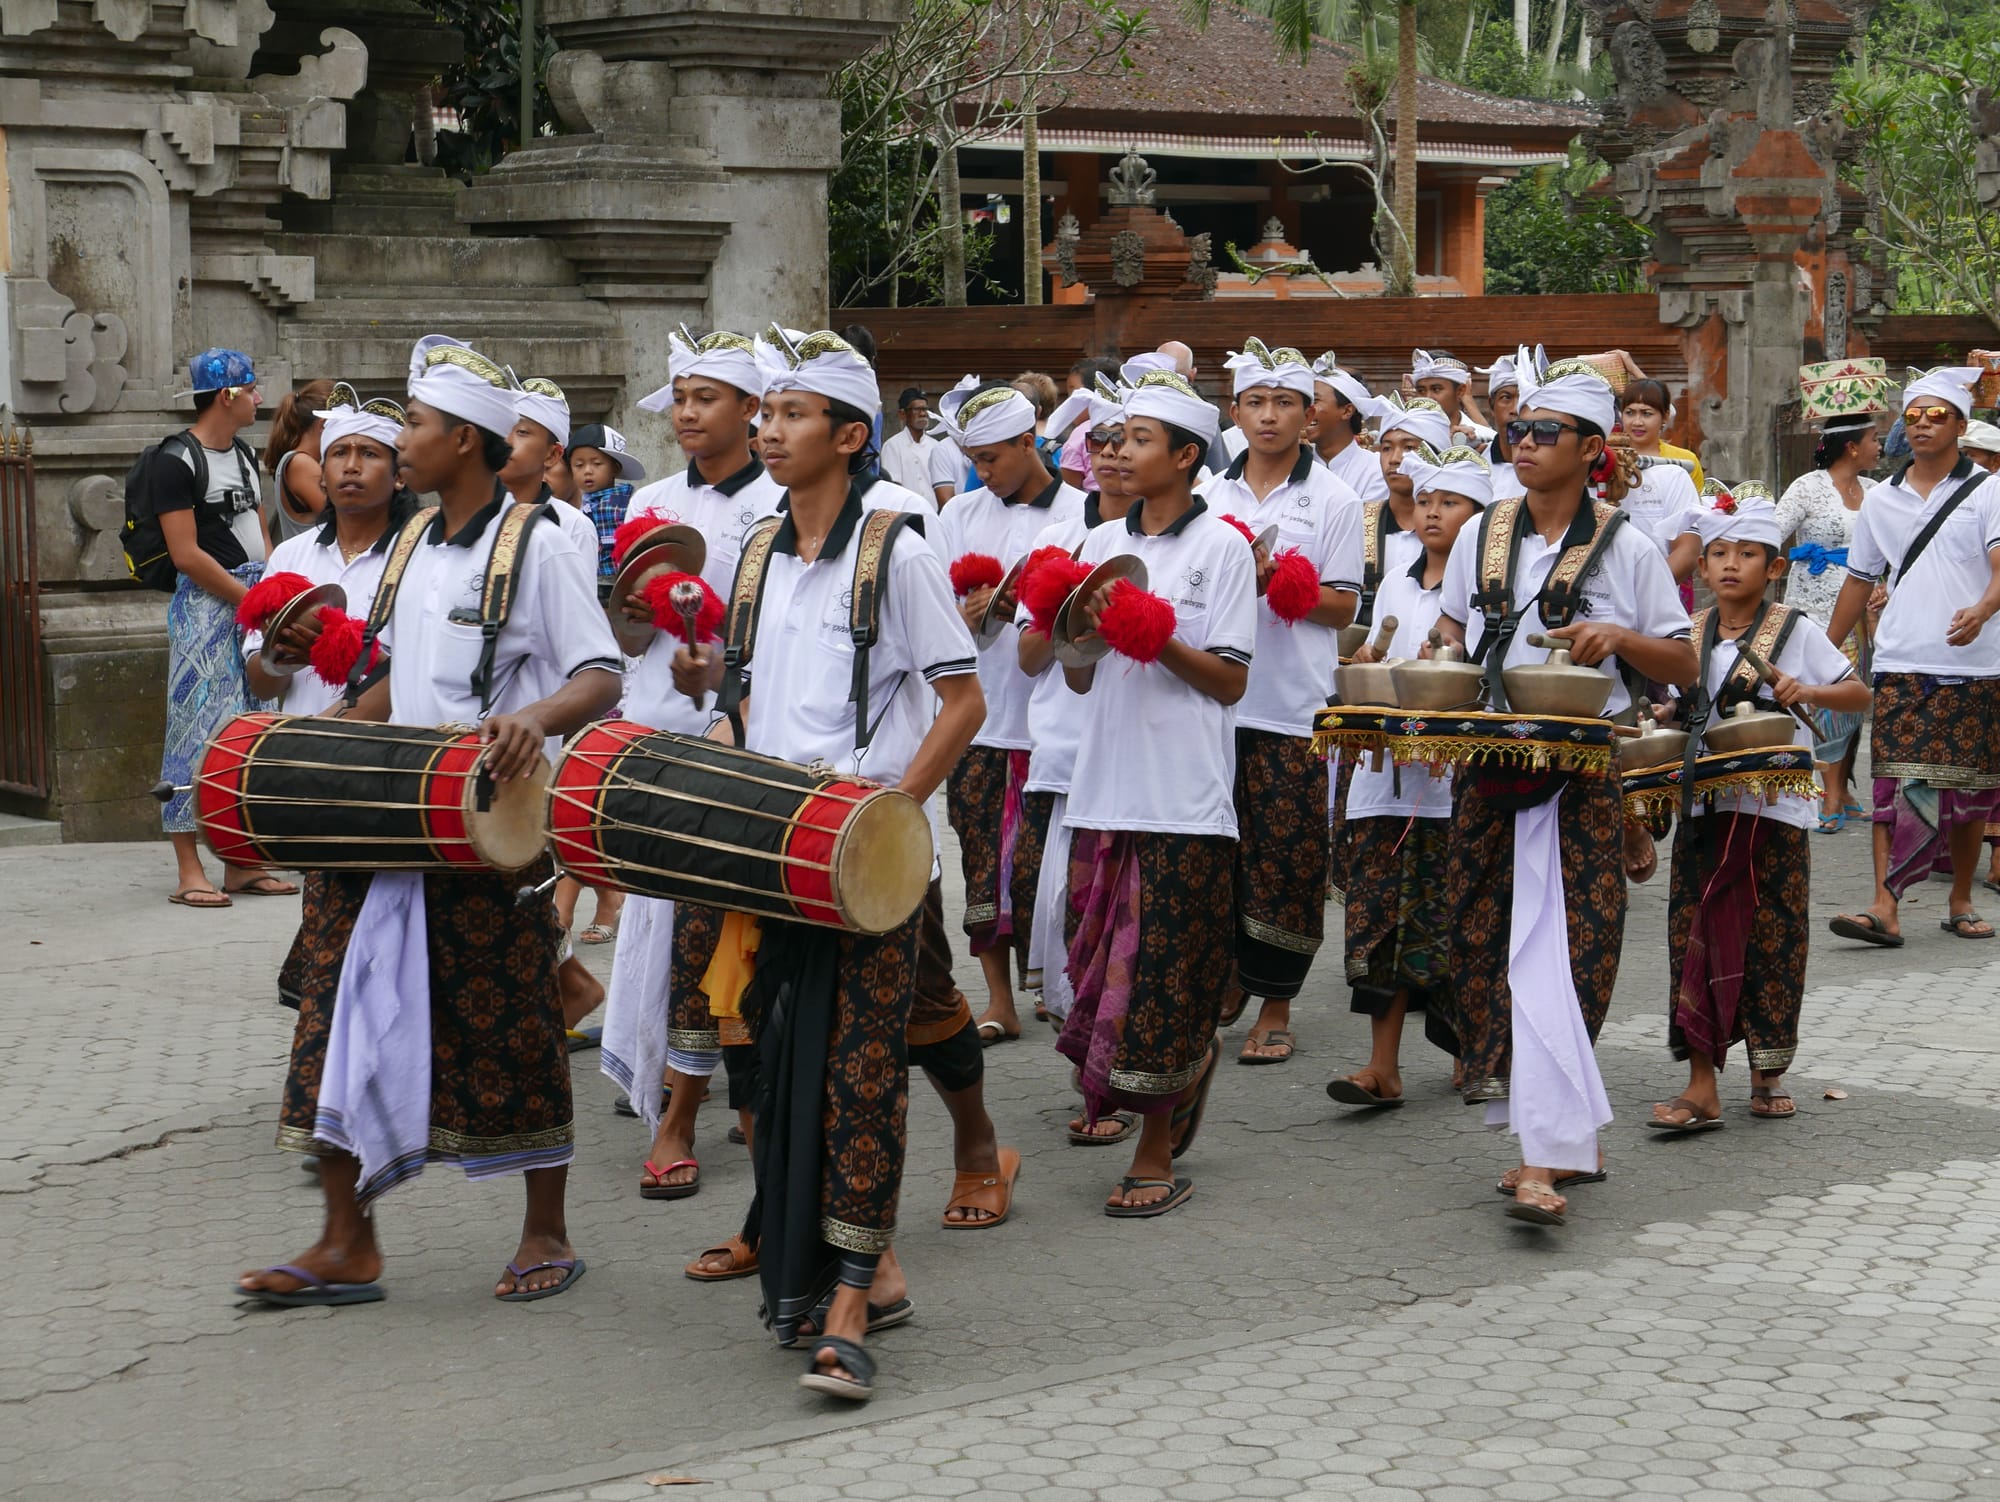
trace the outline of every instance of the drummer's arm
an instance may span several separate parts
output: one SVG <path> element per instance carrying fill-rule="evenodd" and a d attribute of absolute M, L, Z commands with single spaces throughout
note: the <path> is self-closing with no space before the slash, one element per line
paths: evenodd
<path fill-rule="evenodd" d="M 986 718 L 986 705 L 976 671 L 937 678 L 930 684 L 939 701 L 939 711 L 897 786 L 920 802 L 927 800 L 955 767 Z"/>
<path fill-rule="evenodd" d="M 382 672 L 364 688 L 354 705 L 339 715 L 343 719 L 387 724 L 390 716 L 391 699 L 388 673 Z"/>
<path fill-rule="evenodd" d="M 1053 639 L 1030 626 L 1024 626 L 1018 634 L 1017 656 L 1019 665 L 1024 674 L 1030 677 L 1039 677 L 1054 659 Z"/>
<path fill-rule="evenodd" d="M 253 652 L 245 658 L 246 677 L 253 696 L 260 700 L 275 701 L 283 697 L 289 681 L 284 677 L 267 672 L 261 665 L 261 653 Z"/>
<path fill-rule="evenodd" d="M 548 736 L 566 737 L 608 713 L 616 704 L 620 689 L 620 675 L 606 668 L 588 666 L 571 677 L 557 692 L 514 713 L 491 716 L 481 726 L 481 738 L 493 746 L 487 765 L 496 782 L 504 782 L 531 772 Z"/>

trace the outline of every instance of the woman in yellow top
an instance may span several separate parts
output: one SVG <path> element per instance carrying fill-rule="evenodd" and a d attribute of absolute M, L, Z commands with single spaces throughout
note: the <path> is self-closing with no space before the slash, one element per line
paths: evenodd
<path fill-rule="evenodd" d="M 1700 460 L 1692 451 L 1662 441 L 1662 432 L 1672 413 L 1671 397 L 1665 383 L 1646 377 L 1630 382 L 1621 395 L 1621 425 L 1625 441 L 1643 458 L 1674 460 L 1689 468 L 1697 492 L 1705 479 Z"/>

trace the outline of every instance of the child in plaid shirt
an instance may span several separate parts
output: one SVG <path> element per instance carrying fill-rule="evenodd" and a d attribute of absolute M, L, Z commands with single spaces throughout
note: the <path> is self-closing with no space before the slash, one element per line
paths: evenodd
<path fill-rule="evenodd" d="M 598 539 L 597 575 L 600 598 L 607 597 L 614 574 L 613 543 L 618 527 L 624 522 L 635 484 L 647 478 L 643 464 L 627 450 L 625 438 L 616 430 L 600 423 L 580 427 L 572 435 L 567 458 L 580 495 L 577 505 L 594 525 Z"/>

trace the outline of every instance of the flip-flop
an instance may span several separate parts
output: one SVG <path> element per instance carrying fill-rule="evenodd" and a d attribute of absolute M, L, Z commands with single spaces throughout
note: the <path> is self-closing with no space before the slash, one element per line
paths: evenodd
<path fill-rule="evenodd" d="M 696 1259 L 684 1268 L 685 1276 L 694 1281 L 726 1281 L 757 1274 L 760 1264 L 757 1250 L 750 1247 L 739 1235 L 724 1243 L 704 1250 Z M 702 1268 L 703 1259 L 725 1252 L 731 1259 L 729 1270 L 717 1272 Z"/>
<path fill-rule="evenodd" d="M 602 1046 L 602 1026 L 586 1028 L 571 1028 L 565 1030 L 568 1051 L 572 1053 Z"/>
<path fill-rule="evenodd" d="M 1532 1224 L 1560 1227 L 1566 1224 L 1565 1216 L 1566 1210 L 1560 1211 L 1536 1204 L 1517 1200 L 1507 1207 L 1506 1213 L 1509 1217 Z"/>
<path fill-rule="evenodd" d="M 517 1280 L 516 1291 L 495 1296 L 501 1301 L 514 1302 L 536 1301 L 564 1293 L 585 1274 L 586 1266 L 582 1258 L 544 1260 L 523 1269 L 511 1262 L 505 1267 Z M 566 1274 L 558 1284 L 536 1290 L 521 1290 L 518 1282 L 545 1269 L 564 1269 Z"/>
<path fill-rule="evenodd" d="M 1002 1146 L 998 1151 L 999 1175 L 962 1172 L 955 1174 L 952 1193 L 940 1224 L 947 1230 L 984 1230 L 996 1227 L 1005 1222 L 1011 1212 L 1012 1195 L 1021 1170 L 1022 1160 L 1018 1150 Z M 954 1209 L 987 1211 L 990 1218 L 976 1221 L 952 1221 L 948 1213 Z"/>
<path fill-rule="evenodd" d="M 652 1185 L 641 1184 L 639 1192 L 641 1198 L 651 1200 L 677 1200 L 692 1197 L 700 1188 L 700 1166 L 694 1158 L 686 1158 L 663 1166 L 657 1166 L 649 1159 L 643 1163 L 644 1171 L 656 1181 Z M 667 1184 L 662 1182 L 668 1174 L 687 1167 L 695 1168 L 697 1174 L 692 1181 L 684 1184 Z"/>
<path fill-rule="evenodd" d="M 1794 1098 L 1781 1086 L 1761 1086 L 1753 1085 L 1751 1089 L 1751 1118 L 1759 1120 L 1793 1120 L 1798 1114 Z M 1780 1112 L 1756 1110 L 1755 1105 L 1759 1099 L 1769 1104 L 1781 1100 L 1793 1102 L 1793 1110 Z"/>
<path fill-rule="evenodd" d="M 1137 1129 L 1137 1118 L 1133 1113 L 1120 1111 L 1099 1119 L 1116 1121 L 1121 1125 L 1118 1132 L 1106 1134 L 1094 1134 L 1088 1131 L 1078 1131 L 1072 1128 L 1067 1132 L 1071 1145 L 1088 1146 L 1111 1145 L 1127 1140 Z"/>
<path fill-rule="evenodd" d="M 1982 886 L 1995 892 L 2000 894 L 2000 880 L 1996 880 L 1992 877 L 1982 878 Z"/>
<path fill-rule="evenodd" d="M 1895 948 L 1903 947 L 1906 941 L 1902 935 L 1889 933 L 1885 923 L 1873 913 L 1864 910 L 1858 917 L 1839 915 L 1829 921 L 1829 930 L 1837 936 L 1880 947 Z"/>
<path fill-rule="evenodd" d="M 1329 1082 L 1325 1088 L 1330 1099 L 1340 1104 L 1376 1108 L 1395 1108 L 1405 1105 L 1405 1097 L 1384 1097 L 1369 1091 L 1350 1078 L 1341 1078 Z"/>
<path fill-rule="evenodd" d="M 906 1296 L 888 1305 L 867 1304 L 865 1333 L 871 1335 L 899 1326 L 913 1318 L 915 1310 L 912 1300 Z M 833 1296 L 831 1292 L 815 1306 L 802 1323 L 810 1323 L 813 1327 L 812 1332 L 800 1331 L 798 1339 L 811 1340 L 823 1329 Z"/>
<path fill-rule="evenodd" d="M 1137 1206 L 1116 1206 L 1107 1202 L 1103 1211 L 1109 1218 L 1151 1218 L 1165 1214 L 1185 1203 L 1192 1193 L 1194 1185 L 1192 1180 L 1186 1178 L 1164 1179 L 1128 1176 L 1119 1180 L 1119 1190 L 1125 1194 L 1142 1187 L 1167 1187 L 1172 1192 L 1160 1200 Z"/>
<path fill-rule="evenodd" d="M 1281 1055 L 1274 1056 L 1239 1053 L 1237 1062 L 1242 1065 L 1273 1065 L 1288 1062 L 1295 1051 L 1296 1041 L 1294 1036 L 1289 1030 L 1272 1028 L 1265 1031 L 1262 1041 L 1265 1045 L 1277 1043 L 1287 1050 Z M 1258 1046 L 1258 1036 L 1254 1030 L 1247 1041 L 1248 1046 Z"/>
<path fill-rule="evenodd" d="M 1721 1129 L 1727 1124 L 1719 1113 L 1714 1117 L 1705 1117 L 1700 1114 L 1699 1108 L 1685 1098 L 1680 1097 L 1664 1104 L 1668 1110 L 1685 1110 L 1691 1118 L 1685 1122 L 1674 1122 L 1653 1117 L 1643 1124 L 1649 1129 L 1673 1133 L 1695 1133 Z"/>
<path fill-rule="evenodd" d="M 224 909 L 232 907 L 233 903 L 230 897 L 211 887 L 185 887 L 171 894 L 168 900 L 173 904 L 199 910 Z M 220 899 L 213 901 L 197 901 L 191 899 L 202 896 L 212 896 Z"/>
<path fill-rule="evenodd" d="M 267 874 L 235 887 L 226 887 L 222 889 L 228 896 L 265 897 L 297 896 L 300 890 L 297 885 Z"/>
<path fill-rule="evenodd" d="M 854 1402 L 864 1402 L 873 1396 L 876 1367 L 873 1359 L 862 1346 L 840 1337 L 823 1335 L 815 1338 L 808 1359 L 808 1369 L 799 1379 L 800 1386 L 808 1390 Z M 852 1375 L 846 1378 L 836 1377 L 821 1368 L 818 1358 L 824 1352 L 832 1352 L 838 1366 Z"/>
<path fill-rule="evenodd" d="M 740 1125 L 731 1125 L 727 1130 L 726 1139 L 730 1144 L 740 1146 L 747 1146 L 747 1137 Z"/>
<path fill-rule="evenodd" d="M 1177 1160 L 1191 1149 L 1203 1120 L 1221 1051 L 1219 1037 L 1212 1037 L 1208 1049 L 1207 1063 L 1199 1080 L 1193 1100 L 1175 1108 L 1170 1126 L 1170 1137 L 1174 1126 L 1184 1123 L 1184 1129 L 1177 1144 L 1171 1148 L 1171 1157 Z"/>
<path fill-rule="evenodd" d="M 1989 940 L 1996 936 L 1990 925 L 1985 932 L 1968 932 L 1968 925 L 1985 925 L 1985 920 L 1975 911 L 1969 910 L 1963 913 L 1952 915 L 1940 921 L 1940 929 L 1959 938 L 1969 940 Z"/>
<path fill-rule="evenodd" d="M 1819 815 L 1816 832 L 1822 834 L 1836 834 L 1842 831 L 1847 817 L 1844 813 L 1832 815 Z"/>
<path fill-rule="evenodd" d="M 976 1031 L 982 1048 L 1010 1041 L 1018 1041 L 1022 1034 L 1018 1031 L 1009 1034 L 1002 1023 L 990 1020 L 976 1024 Z"/>
<path fill-rule="evenodd" d="M 1608 1171 L 1599 1170 L 1591 1172 L 1582 1172 L 1571 1174 L 1557 1174 L 1554 1181 L 1556 1193 L 1566 1195 L 1569 1190 L 1581 1185 L 1605 1182 L 1609 1177 Z M 1503 1181 L 1496 1181 L 1495 1190 L 1501 1197 L 1511 1199 L 1515 1196 L 1515 1187 L 1506 1185 Z"/>
<path fill-rule="evenodd" d="M 262 1274 L 280 1274 L 297 1279 L 307 1286 L 288 1292 L 249 1289 L 236 1284 L 231 1291 L 239 1299 L 281 1307 L 312 1307 L 341 1306 L 382 1301 L 387 1296 L 379 1282 L 351 1283 L 332 1283 L 297 1265 L 285 1264 L 262 1269 Z"/>

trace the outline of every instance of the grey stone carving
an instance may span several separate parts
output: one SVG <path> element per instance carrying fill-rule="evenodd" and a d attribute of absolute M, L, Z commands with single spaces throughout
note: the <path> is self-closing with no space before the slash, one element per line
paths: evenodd
<path fill-rule="evenodd" d="M 1154 204 L 1157 173 L 1135 150 L 1127 153 L 1108 174 L 1110 204 L 1114 206 L 1145 206 Z"/>
<path fill-rule="evenodd" d="M 1138 285 L 1144 276 L 1145 244 L 1139 235 L 1129 230 L 1121 230 L 1111 238 L 1108 248 L 1114 282 L 1121 287 L 1130 288 Z"/>
<path fill-rule="evenodd" d="M 1080 224 L 1074 213 L 1066 211 L 1059 221 L 1054 241 L 1055 250 L 1059 271 L 1065 283 L 1074 284 L 1079 280 L 1075 256 L 1081 233 Z"/>

